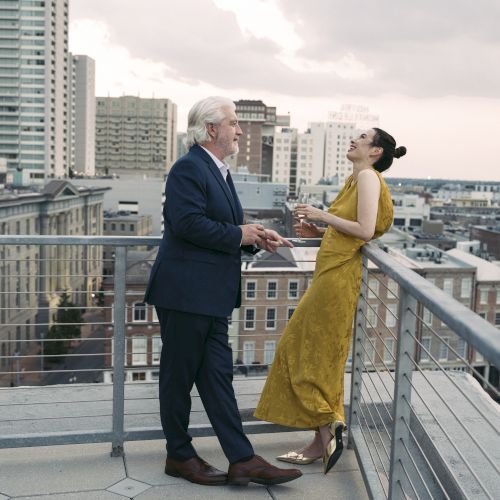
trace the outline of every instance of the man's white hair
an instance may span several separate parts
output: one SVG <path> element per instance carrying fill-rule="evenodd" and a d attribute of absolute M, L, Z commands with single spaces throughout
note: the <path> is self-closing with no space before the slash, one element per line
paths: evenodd
<path fill-rule="evenodd" d="M 200 145 L 209 141 L 210 139 L 206 125 L 209 123 L 219 124 L 225 118 L 226 114 L 222 108 L 236 109 L 233 100 L 224 97 L 212 96 L 201 100 L 194 104 L 190 110 L 188 116 L 188 125 L 187 130 L 186 145 L 189 150 L 195 143 Z"/>

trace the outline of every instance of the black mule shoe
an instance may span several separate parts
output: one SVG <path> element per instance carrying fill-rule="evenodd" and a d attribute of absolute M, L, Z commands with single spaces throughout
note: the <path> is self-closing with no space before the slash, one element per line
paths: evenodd
<path fill-rule="evenodd" d="M 326 448 L 323 458 L 324 474 L 327 474 L 329 470 L 333 467 L 340 457 L 343 449 L 343 445 L 342 434 L 344 427 L 344 423 L 340 421 L 335 422 L 330 424 L 329 429 L 332 437 Z"/>

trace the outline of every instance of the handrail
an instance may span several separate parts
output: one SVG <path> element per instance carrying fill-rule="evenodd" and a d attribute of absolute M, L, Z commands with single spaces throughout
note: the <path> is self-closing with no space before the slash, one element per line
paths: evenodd
<path fill-rule="evenodd" d="M 406 291 L 412 295 L 430 311 L 441 319 L 457 334 L 463 338 L 475 348 L 489 361 L 496 366 L 500 367 L 500 331 L 487 321 L 421 276 L 406 267 L 374 244 L 366 244 L 361 251 L 382 270 L 381 271 L 399 283 Z"/>
<path fill-rule="evenodd" d="M 95 245 L 118 246 L 157 246 L 161 243 L 162 238 L 158 236 L 80 236 L 46 235 L 0 235 L 0 245 L 6 244 L 9 245 L 67 245 Z M 305 239 L 295 238 L 287 238 L 297 247 L 319 247 L 320 238 L 309 238 Z"/>

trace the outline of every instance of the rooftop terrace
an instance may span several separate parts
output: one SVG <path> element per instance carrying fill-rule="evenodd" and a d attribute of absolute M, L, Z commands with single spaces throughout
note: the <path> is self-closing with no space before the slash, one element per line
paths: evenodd
<path fill-rule="evenodd" d="M 11 498 L 18 500 L 123 500 L 127 498 L 142 500 L 174 499 L 178 500 L 239 499 L 243 500 L 288 499 L 311 499 L 336 498 L 348 500 L 363 500 L 368 498 L 354 452 L 348 449 L 327 477 L 323 474 L 320 462 L 302 468 L 304 475 L 296 481 L 282 485 L 267 487 L 251 484 L 248 488 L 231 486 L 205 487 L 167 476 L 163 472 L 165 453 L 163 440 L 134 442 L 127 445 L 127 452 L 124 457 L 112 458 L 109 454 L 109 446 L 105 444 L 93 444 L 0 450 L 0 465 L 2 480 L 0 500 Z M 270 462 L 287 448 L 302 446 L 307 433 L 297 432 L 281 434 L 251 436 L 251 441 L 262 456 Z M 222 471 L 228 467 L 215 437 L 195 438 L 195 445 L 200 455 Z"/>
<path fill-rule="evenodd" d="M 126 252 L 128 247 L 158 243 L 158 238 L 54 237 L 0 236 L 0 246 L 81 246 L 114 245 L 116 249 L 114 290 L 113 345 L 113 383 L 0 388 L 0 500 L 7 498 L 71 500 L 136 498 L 140 499 L 173 498 L 350 498 L 500 499 L 500 410 L 483 388 L 498 399 L 500 393 L 479 367 L 500 366 L 500 337 L 497 328 L 374 245 L 365 246 L 362 290 L 353 332 L 352 362 L 346 375 L 345 398 L 349 447 L 331 473 L 324 477 L 319 463 L 303 467 L 304 477 L 286 485 L 271 487 L 201 487 L 168 477 L 162 472 L 165 453 L 158 413 L 156 382 L 125 383 L 124 355 L 127 326 Z M 253 420 L 252 413 L 266 377 L 236 375 L 234 385 L 244 425 L 259 454 L 272 462 L 277 454 L 302 446 L 308 435 L 301 431 L 284 432 L 283 428 Z M 227 465 L 195 392 L 191 428 L 200 455 L 223 470 Z M 462 353 L 444 339 L 423 314 L 423 306 L 470 348 Z M 19 354 L 9 353 L 0 357 L 11 361 L 3 375 L 12 377 L 13 385 L 20 385 Z M 454 363 L 442 362 L 441 354 L 424 341 L 423 332 L 449 352 Z M 15 272 L 7 281 L 2 297 L 17 294 Z M 14 300 L 2 307 L 6 310 L 20 308 Z M 396 289 L 383 279 L 383 275 L 398 283 Z M 22 373 L 24 381 L 37 372 L 33 370 Z M 370 287 L 376 279 L 384 292 Z M 375 311 L 372 301 L 377 300 L 380 307 Z M 67 376 L 72 370 L 56 370 Z M 378 327 L 369 323 L 376 318 Z M 2 328 L 18 324 L 5 323 Z M 28 340 L 36 345 L 38 338 Z"/>

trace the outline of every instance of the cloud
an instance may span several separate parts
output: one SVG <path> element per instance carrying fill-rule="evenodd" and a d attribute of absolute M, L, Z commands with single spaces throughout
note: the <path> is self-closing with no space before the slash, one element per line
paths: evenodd
<path fill-rule="evenodd" d="M 313 0 L 305 3 L 301 0 L 257 0 L 252 8 L 223 0 L 184 0 L 175 4 L 158 0 L 125 3 L 121 0 L 73 0 L 71 13 L 73 18 L 91 17 L 108 25 L 110 41 L 119 46 L 127 46 L 132 58 L 150 60 L 169 68 L 169 76 L 194 84 L 210 84 L 222 89 L 249 88 L 279 92 L 294 96 L 320 95 L 329 96 L 332 92 L 369 95 L 378 95 L 389 92 L 419 97 L 436 97 L 450 95 L 496 97 L 500 86 L 500 35 L 494 20 L 500 18 L 500 3 L 495 0 L 484 0 L 474 3 L 463 0 L 422 0 L 418 2 Z"/>
<path fill-rule="evenodd" d="M 162 0 L 71 0 L 70 5 L 70 47 L 73 52 L 91 55 L 96 61 L 97 95 L 128 94 L 171 98 L 178 105 L 178 129 L 185 130 L 187 111 L 202 96 L 220 94 L 236 99 L 261 99 L 282 114 L 290 112 L 293 126 L 303 131 L 309 122 L 326 120 L 328 111 L 339 109 L 344 102 L 369 106 L 371 112 L 380 115 L 381 125 L 410 150 L 388 175 L 499 180 L 498 161 L 491 160 L 491 148 L 480 146 L 497 126 L 500 109 L 500 43 L 497 25 L 500 7 L 498 0 L 438 0 L 401 1 L 277 0 L 185 0 L 173 3 Z"/>
<path fill-rule="evenodd" d="M 375 82 L 367 81 L 365 93 L 374 95 L 384 91 L 405 93 L 414 96 L 428 96 L 432 97 L 450 95 L 498 97 L 500 84 L 500 66 L 495 61 L 500 61 L 500 32 L 497 27 L 500 16 L 500 3 L 496 0 L 482 0 L 476 3 L 465 0 L 421 0 L 417 2 L 384 0 L 347 2 L 338 0 L 317 0 L 310 2 L 299 0 L 276 0 L 290 19 L 296 19 L 296 33 L 307 42 L 301 49 L 299 55 L 310 60 L 327 64 L 332 60 L 342 56 L 349 52 L 362 64 L 373 69 Z"/>

